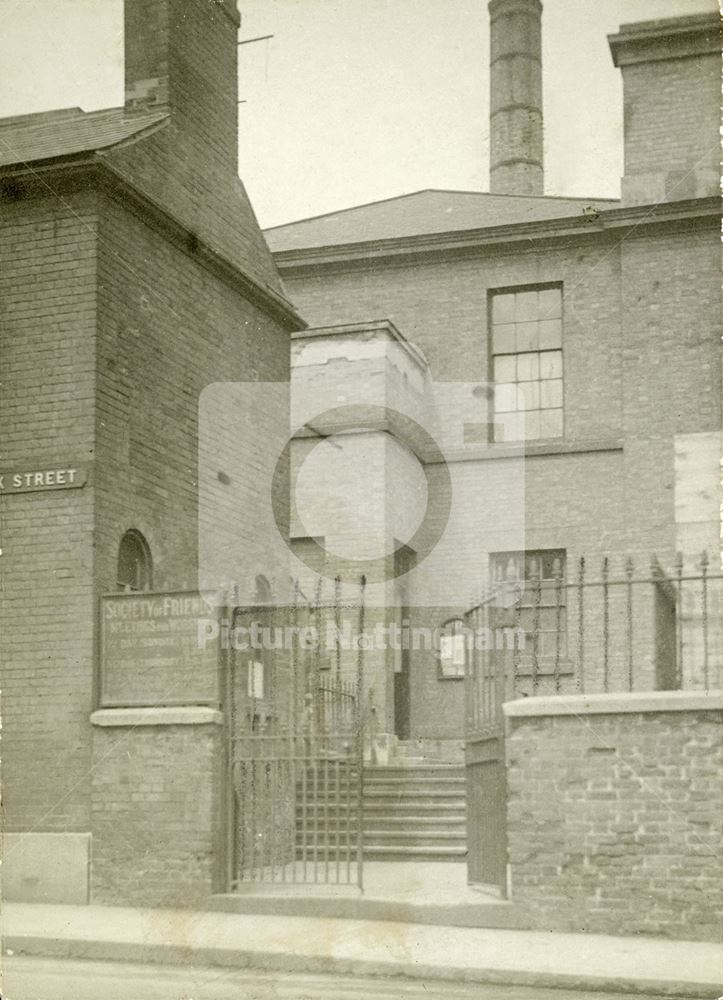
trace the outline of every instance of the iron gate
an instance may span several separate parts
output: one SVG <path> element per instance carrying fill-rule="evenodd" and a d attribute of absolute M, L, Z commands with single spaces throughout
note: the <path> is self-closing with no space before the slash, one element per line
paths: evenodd
<path fill-rule="evenodd" d="M 296 598 L 292 607 L 282 608 L 259 605 L 235 608 L 232 615 L 229 666 L 227 682 L 229 789 L 229 878 L 231 890 L 252 883 L 342 884 L 363 886 L 363 648 L 343 654 L 336 631 L 336 648 L 328 649 L 328 628 L 338 628 L 342 609 L 355 611 L 360 634 L 364 623 L 363 587 L 358 605 L 341 605 L 338 582 L 333 603 L 323 605 L 319 588 L 314 603 L 303 603 Z"/>
<path fill-rule="evenodd" d="M 465 764 L 467 799 L 467 847 L 468 881 L 472 884 L 496 887 L 504 898 L 507 894 L 507 802 L 503 704 L 510 696 L 510 681 L 514 682 L 515 636 L 515 612 L 512 606 L 507 607 L 503 593 L 497 595 L 468 610 L 464 615 L 467 637 L 467 654 L 465 660 Z M 511 643 L 496 640 L 510 636 Z M 477 637 L 484 637 L 487 641 L 479 642 Z"/>

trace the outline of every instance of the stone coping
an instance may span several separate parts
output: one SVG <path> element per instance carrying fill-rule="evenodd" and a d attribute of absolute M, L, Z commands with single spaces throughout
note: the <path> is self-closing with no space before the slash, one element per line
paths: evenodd
<path fill-rule="evenodd" d="M 529 697 L 508 702 L 502 707 L 507 718 L 547 716 L 690 711 L 712 710 L 716 711 L 723 710 L 723 690 L 704 691 L 692 690 L 688 691 L 664 691 L 609 693 Z"/>
<path fill-rule="evenodd" d="M 718 13 L 712 11 L 680 17 L 622 24 L 619 33 L 607 36 L 615 66 L 620 67 L 631 64 L 699 56 L 705 54 L 718 54 L 720 50 L 720 31 Z"/>
<path fill-rule="evenodd" d="M 175 725 L 199 725 L 206 724 L 223 725 L 223 716 L 220 711 L 206 706 L 184 706 L 180 707 L 114 708 L 99 709 L 90 714 L 91 725 L 103 727 L 129 727 Z"/>
<path fill-rule="evenodd" d="M 408 354 L 423 371 L 427 371 L 429 366 L 424 353 L 401 332 L 391 320 L 385 319 L 379 319 L 355 323 L 309 328 L 292 332 L 291 337 L 292 341 L 307 341 L 311 342 L 323 338 L 335 338 L 344 337 L 357 338 L 364 335 L 380 334 L 385 337 L 391 342 L 395 343 Z"/>

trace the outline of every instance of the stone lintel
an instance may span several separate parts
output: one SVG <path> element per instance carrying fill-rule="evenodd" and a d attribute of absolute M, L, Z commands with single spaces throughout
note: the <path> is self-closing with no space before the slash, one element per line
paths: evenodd
<path fill-rule="evenodd" d="M 181 706 L 183 707 L 114 708 L 98 709 L 90 715 L 91 725 L 102 727 L 127 727 L 177 725 L 202 725 L 206 724 L 223 725 L 223 716 L 221 712 L 206 706 Z"/>

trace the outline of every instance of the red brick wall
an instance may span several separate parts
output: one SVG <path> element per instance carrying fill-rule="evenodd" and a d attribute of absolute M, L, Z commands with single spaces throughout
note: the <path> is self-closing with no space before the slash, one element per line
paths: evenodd
<path fill-rule="evenodd" d="M 640 236 L 633 232 L 621 246 L 622 378 L 622 415 L 625 444 L 625 503 L 628 549 L 646 556 L 655 550 L 662 560 L 672 556 L 674 544 L 674 435 L 720 429 L 721 421 L 720 351 L 721 307 L 718 274 L 720 259 L 718 234 L 708 229 L 695 232 Z"/>
<path fill-rule="evenodd" d="M 423 350 L 436 380 L 466 380 L 487 378 L 487 293 L 495 288 L 540 282 L 562 282 L 564 291 L 565 439 L 582 441 L 610 436 L 666 436 L 720 425 L 720 387 L 716 372 L 721 296 L 712 292 L 718 269 L 719 244 L 714 220 L 685 232 L 642 232 L 601 236 L 561 249 L 542 248 L 522 254 L 498 252 L 474 259 L 326 270 L 297 277 L 292 268 L 283 273 L 289 295 L 312 327 L 375 318 L 390 318 L 406 338 Z"/>
<path fill-rule="evenodd" d="M 222 828 L 221 824 L 222 778 L 221 727 L 211 724 L 199 725 L 139 726 L 134 728 L 94 727 L 92 784 L 93 858 L 90 902 L 150 906 L 201 906 L 212 892 L 222 890 Z"/>
<path fill-rule="evenodd" d="M 289 332 L 182 250 L 112 200 L 102 200 L 99 219 L 98 282 L 96 521 L 95 582 L 98 594 L 115 589 L 118 545 L 124 531 L 135 527 L 145 535 L 153 556 L 154 589 L 195 589 L 198 585 L 199 517 L 198 456 L 200 395 L 213 382 L 289 381 Z M 93 778 L 93 899 L 163 905 L 193 905 L 219 887 L 223 825 L 219 789 L 221 760 L 218 728 L 173 726 L 127 730 L 95 729 L 94 754 L 100 765 Z M 254 464 L 264 419 L 288 421 L 286 413 L 275 412 L 229 428 L 219 452 L 219 468 L 231 469 L 246 497 L 226 522 L 214 527 L 241 551 L 255 529 L 258 505 L 266 501 L 248 473 Z M 116 748 L 110 733 L 122 740 Z"/>
<path fill-rule="evenodd" d="M 215 381 L 288 381 L 289 333 L 235 289 L 110 198 L 89 193 L 56 199 L 25 200 L 3 209 L 2 376 L 3 469 L 71 463 L 89 465 L 92 477 L 83 489 L 3 496 L 3 765 L 5 820 L 7 830 L 90 830 L 90 712 L 93 708 L 98 594 L 115 589 L 118 541 L 131 526 L 145 533 L 154 557 L 155 587 L 194 588 L 197 580 L 198 520 L 198 406 L 200 392 Z M 246 426 L 231 436 L 234 460 L 242 469 L 259 446 L 259 426 Z M 226 527 L 240 543 L 252 532 L 255 514 L 249 502 Z"/>
<path fill-rule="evenodd" d="M 326 272 L 296 278 L 291 270 L 283 275 L 288 293 L 311 327 L 383 317 L 392 320 L 404 336 L 423 351 L 434 379 L 467 381 L 489 378 L 487 347 L 487 291 L 516 284 L 563 281 L 566 295 L 564 341 L 567 438 L 574 440 L 621 437 L 619 260 L 608 244 L 593 248 L 589 244 L 570 249 L 521 254 L 500 253 L 482 258 Z M 620 453 L 541 457 L 528 460 L 524 487 L 529 548 L 568 547 L 571 559 L 578 551 L 603 550 L 614 545 L 622 530 Z M 438 680 L 438 663 L 433 653 L 417 652 L 411 656 L 412 735 L 431 739 L 461 737 L 464 723 L 462 683 Z M 469 533 L 460 559 L 450 552 L 442 559 L 429 558 L 427 572 L 469 575 L 471 604 L 485 571 L 481 554 L 471 568 L 465 563 L 484 544 L 475 534 L 479 493 L 466 463 L 456 478 L 455 503 L 469 507 Z M 464 609 L 440 609 L 436 623 Z M 506 500 L 485 495 L 486 505 Z M 431 615 L 422 611 L 420 621 L 428 626 Z M 579 485 L 573 493 L 568 486 L 572 477 Z M 597 530 L 591 540 L 590 524 L 594 522 Z"/>
<path fill-rule="evenodd" d="M 8 830 L 60 831 L 89 829 L 89 795 L 86 777 L 90 763 L 88 715 L 92 704 L 93 653 L 93 481 L 81 489 L 5 495 L 0 500 L 3 533 L 0 572 L 3 576 L 0 657 L 2 664 L 4 821 Z M 0 423 L 3 429 L 2 468 L 7 469 L 93 463 L 94 431 L 96 265 L 95 248 L 97 222 L 94 196 L 87 194 L 5 204 L 0 218 L 3 264 L 0 274 L 0 380 Z"/>
<path fill-rule="evenodd" d="M 717 137 L 719 121 L 720 72 L 718 55 L 713 53 L 703 56 L 646 62 L 623 66 L 625 175 L 679 171 L 678 188 L 670 192 L 671 200 L 690 197 L 690 179 L 683 176 L 693 168 L 707 168 L 716 174 L 719 162 Z"/>
<path fill-rule="evenodd" d="M 569 567 L 583 553 L 597 573 L 602 555 L 634 554 L 638 569 L 646 572 L 653 551 L 664 560 L 673 558 L 676 542 L 674 515 L 674 435 L 720 427 L 719 333 L 721 300 L 716 288 L 720 244 L 713 224 L 704 223 L 685 231 L 639 230 L 586 237 L 563 248 L 542 247 L 525 252 L 488 251 L 474 259 L 336 267 L 300 275 L 290 268 L 283 274 L 288 293 L 312 327 L 385 317 L 424 352 L 435 380 L 487 379 L 487 294 L 492 289 L 529 283 L 562 282 L 564 291 L 565 441 L 583 446 L 591 440 L 623 440 L 623 450 L 527 457 L 525 472 L 526 547 L 567 549 Z M 458 736 L 463 722 L 460 684 L 438 681 L 435 658 L 419 654 L 413 659 L 413 732 L 424 737 Z M 476 478 L 465 474 L 460 501 L 469 506 L 469 537 L 464 558 L 475 545 Z M 430 571 L 460 573 L 460 563 L 451 556 L 442 561 L 428 560 Z"/>
<path fill-rule="evenodd" d="M 430 366 L 433 379 L 459 381 L 483 380 L 489 377 L 487 346 L 487 292 L 498 288 L 530 283 L 563 282 L 565 298 L 563 348 L 565 356 L 566 436 L 573 441 L 620 435 L 620 259 L 608 237 L 562 249 L 545 249 L 534 252 L 488 252 L 476 259 L 442 260 L 393 266 L 381 262 L 371 267 L 329 271 L 297 278 L 291 270 L 283 274 L 287 292 L 311 327 L 372 319 L 391 319 L 403 335 L 422 350 Z"/>
<path fill-rule="evenodd" d="M 255 306 L 149 227 L 110 200 L 103 202 L 100 224 L 97 446 L 97 581 L 100 591 L 114 589 L 118 543 L 125 530 L 134 526 L 145 534 L 154 557 L 154 588 L 195 588 L 197 584 L 198 519 L 198 414 L 200 393 L 216 381 L 289 381 L 289 334 Z M 233 436 L 235 466 L 242 469 L 246 458 L 251 465 L 259 434 L 259 425 L 237 427 Z M 243 510 L 224 529 L 239 546 L 254 528 L 253 498 L 248 496 Z"/>
<path fill-rule="evenodd" d="M 719 940 L 722 912 L 718 899 L 723 870 L 720 851 L 723 798 L 720 777 L 723 755 L 721 713 L 713 711 L 658 711 L 629 714 L 511 718 L 507 744 L 509 861 L 512 873 L 512 897 L 532 926 L 547 929 L 619 934 L 653 934 L 686 939 Z"/>
<path fill-rule="evenodd" d="M 158 68 L 168 73 L 170 121 L 154 136 L 104 155 L 107 164 L 191 230 L 191 236 L 97 191 L 81 176 L 48 180 L 63 196 L 47 198 L 38 185 L 28 185 L 16 202 L 3 201 L 1 274 L 3 467 L 92 463 L 91 481 L 82 489 L 3 497 L 3 768 L 5 821 L 8 830 L 90 830 L 91 711 L 94 703 L 99 593 L 115 589 L 118 542 L 128 527 L 140 528 L 152 548 L 156 588 L 193 589 L 198 583 L 198 414 L 200 393 L 218 381 L 289 381 L 289 332 L 232 279 L 201 265 L 199 239 L 261 285 L 279 292 L 281 284 L 236 171 L 236 24 L 218 5 L 201 0 L 169 0 L 168 45 L 158 56 Z M 263 442 L 264 421 L 230 430 L 223 457 L 245 472 L 237 477 L 249 503 L 237 504 L 225 528 L 242 546 L 255 524 L 253 460 Z M 93 804 L 99 852 L 108 850 L 103 837 L 116 820 L 132 830 L 134 804 L 126 812 L 122 793 L 117 807 L 99 820 L 103 802 Z M 145 2 L 135 9 L 139 44 L 163 45 L 164 39 L 143 21 Z M 172 799 L 192 825 L 194 793 L 186 789 L 183 800 Z M 167 802 L 161 779 L 148 792 Z M 171 767 L 174 749 L 157 767 Z M 175 836 L 175 817 L 162 837 Z M 129 60 L 130 75 L 144 62 Z M 194 847 L 185 847 L 189 866 Z"/>

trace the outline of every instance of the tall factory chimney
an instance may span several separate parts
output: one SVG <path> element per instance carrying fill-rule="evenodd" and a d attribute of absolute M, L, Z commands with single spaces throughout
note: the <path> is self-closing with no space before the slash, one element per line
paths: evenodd
<path fill-rule="evenodd" d="M 541 28 L 542 6 L 540 0 L 490 0 L 490 189 L 492 193 L 519 195 L 543 195 L 543 142 Z"/>

